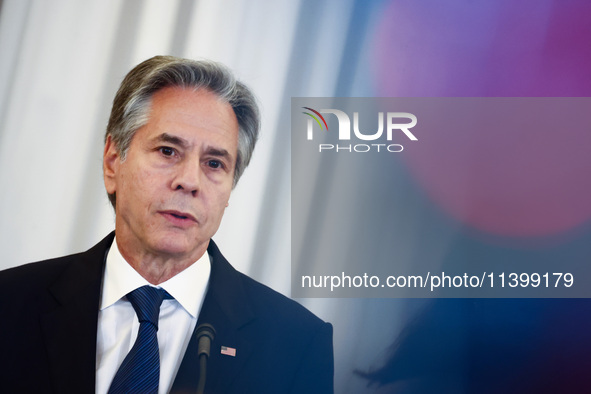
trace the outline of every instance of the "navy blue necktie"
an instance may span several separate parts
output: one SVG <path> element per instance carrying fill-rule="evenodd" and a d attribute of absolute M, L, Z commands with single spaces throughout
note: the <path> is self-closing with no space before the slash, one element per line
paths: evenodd
<path fill-rule="evenodd" d="M 125 393 L 158 393 L 160 370 L 160 360 L 157 336 L 160 306 L 164 298 L 171 298 L 166 291 L 146 285 L 127 294 L 127 298 L 131 303 L 137 315 L 140 325 L 137 338 L 132 348 L 122 363 L 111 384 L 108 394 Z"/>

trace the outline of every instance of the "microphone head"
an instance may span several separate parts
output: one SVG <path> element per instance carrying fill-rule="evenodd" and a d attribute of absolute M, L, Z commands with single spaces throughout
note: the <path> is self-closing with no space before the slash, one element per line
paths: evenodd
<path fill-rule="evenodd" d="M 210 354 L 211 342 L 214 340 L 216 332 L 214 328 L 211 324 L 206 323 L 202 323 L 197 327 L 195 336 L 196 335 L 198 342 L 198 356 L 201 356 L 201 354 L 205 354 L 208 358 Z"/>

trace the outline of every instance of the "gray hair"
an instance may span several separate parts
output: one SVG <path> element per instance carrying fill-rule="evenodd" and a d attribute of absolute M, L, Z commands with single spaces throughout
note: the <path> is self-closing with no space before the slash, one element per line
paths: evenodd
<path fill-rule="evenodd" d="M 210 61 L 198 61 L 168 56 L 156 56 L 139 64 L 126 75 L 115 97 L 105 136 L 105 141 L 110 136 L 122 160 L 124 160 L 135 132 L 148 122 L 152 96 L 158 91 L 167 87 L 179 87 L 209 90 L 231 106 L 236 116 L 239 125 L 238 150 L 234 173 L 233 186 L 235 186 L 250 161 L 258 136 L 260 124 L 259 110 L 253 93 L 242 83 L 236 80 L 231 71 L 222 64 Z M 109 199 L 114 208 L 116 198 L 115 193 L 109 195 Z"/>

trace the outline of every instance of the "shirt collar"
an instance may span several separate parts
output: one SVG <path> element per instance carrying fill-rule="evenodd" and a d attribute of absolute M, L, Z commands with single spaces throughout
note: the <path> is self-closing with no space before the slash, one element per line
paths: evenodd
<path fill-rule="evenodd" d="M 192 317 L 197 318 L 206 293 L 211 269 L 210 257 L 206 251 L 195 263 L 173 277 L 157 286 L 166 290 Z M 148 281 L 132 268 L 123 257 L 120 252 L 115 238 L 108 252 L 103 283 L 103 288 L 100 306 L 100 311 L 114 304 L 128 293 L 144 285 L 150 285 Z"/>

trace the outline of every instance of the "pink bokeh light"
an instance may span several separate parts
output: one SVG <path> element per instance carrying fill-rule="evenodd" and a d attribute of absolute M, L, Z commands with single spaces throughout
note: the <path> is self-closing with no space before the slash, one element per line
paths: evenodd
<path fill-rule="evenodd" d="M 405 97 L 587 97 L 591 91 L 591 3 L 579 1 L 539 1 L 517 2 L 509 0 L 480 2 L 464 0 L 442 1 L 393 1 L 386 7 L 376 31 L 373 48 L 377 92 L 379 96 Z M 502 236 L 523 237 L 547 236 L 570 230 L 591 219 L 591 183 L 588 178 L 591 167 L 591 126 L 565 129 L 557 125 L 555 132 L 539 134 L 534 127 L 512 128 L 499 126 L 493 134 L 466 129 L 420 136 L 416 146 L 405 157 L 411 173 L 437 205 L 458 220 L 483 231 Z"/>

